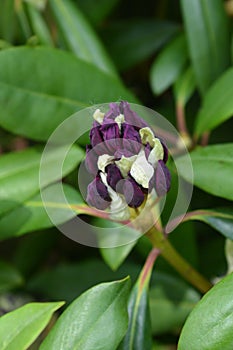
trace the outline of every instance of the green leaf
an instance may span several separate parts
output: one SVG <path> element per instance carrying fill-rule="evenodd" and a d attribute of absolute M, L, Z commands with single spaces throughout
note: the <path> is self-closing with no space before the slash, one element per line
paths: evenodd
<path fill-rule="evenodd" d="M 222 0 L 213 0 L 210 5 L 209 0 L 182 0 L 181 3 L 186 30 L 188 38 L 188 44 L 197 84 L 201 93 L 204 94 L 217 77 L 226 69 L 230 61 L 230 45 L 228 23 Z M 219 50 L 219 46 L 221 43 L 221 50 Z"/>
<path fill-rule="evenodd" d="M 40 347 L 40 350 L 54 350 L 61 349 L 72 350 L 77 349 L 82 350 L 99 349 L 103 350 L 116 349 L 126 331 L 128 322 L 127 307 L 127 300 L 129 292 L 129 278 L 123 280 L 97 285 L 83 294 L 70 305 L 62 315 Z"/>
<path fill-rule="evenodd" d="M 177 330 L 182 327 L 187 317 L 200 298 L 199 294 L 194 289 L 188 285 L 178 277 L 174 277 L 166 273 L 158 272 L 153 273 L 153 283 L 150 289 L 149 296 L 149 301 L 150 311 L 152 330 L 153 334 L 160 334 L 172 332 L 177 333 Z"/>
<path fill-rule="evenodd" d="M 153 249 L 148 256 L 146 261 L 137 281 L 132 290 L 130 296 L 128 304 L 129 322 L 129 326 L 121 347 L 120 350 L 151 350 L 152 346 L 152 337 L 150 316 L 149 312 L 148 295 L 148 291 L 150 279 L 154 263 L 159 253 L 157 250 Z"/>
<path fill-rule="evenodd" d="M 196 87 L 196 83 L 195 78 L 192 67 L 189 67 L 186 71 L 182 73 L 176 81 L 174 85 L 174 92 L 177 103 L 181 106 L 184 107 L 192 95 Z"/>
<path fill-rule="evenodd" d="M 54 217 L 57 225 L 61 224 L 75 217 L 77 214 L 82 212 L 81 208 L 83 204 L 83 201 L 79 193 L 73 188 L 68 185 L 64 184 L 63 189 L 67 202 L 65 202 L 59 190 L 59 185 L 54 184 L 42 190 L 42 193 L 52 199 L 50 203 L 43 202 L 41 198 L 41 194 L 38 194 L 28 200 L 24 203 L 0 218 L 0 240 L 23 235 L 23 234 L 41 229 L 52 227 L 54 225 L 51 221 L 46 211 L 45 207 L 48 206 L 54 209 Z M 69 204 L 72 206 L 73 210 L 70 209 Z"/>
<path fill-rule="evenodd" d="M 106 264 L 113 270 L 117 270 L 127 257 L 137 242 L 139 232 L 129 227 L 125 227 L 124 235 L 127 235 L 131 237 L 130 243 L 122 245 L 122 235 L 116 231 L 120 224 L 105 220 L 101 219 L 95 219 L 96 229 L 95 227 L 95 231 L 98 237 L 98 231 L 100 226 L 102 227 L 109 228 L 109 230 L 113 229 L 111 233 L 115 232 L 111 236 L 111 245 L 116 247 L 110 248 L 101 248 L 106 245 L 103 239 L 99 240 L 100 250 L 101 254 Z M 132 238 L 135 236 L 135 239 Z"/>
<path fill-rule="evenodd" d="M 190 177 L 186 170 L 185 158 L 181 158 L 177 159 L 180 165 L 181 172 L 180 175 L 184 177 L 187 181 L 191 182 L 193 180 L 195 185 L 205 191 L 214 195 L 228 199 L 233 200 L 233 179 L 232 175 L 233 171 L 233 143 L 228 143 L 224 144 L 211 145 L 206 147 L 196 149 L 190 154 L 192 162 L 194 173 L 194 179 L 192 179 Z"/>
<path fill-rule="evenodd" d="M 83 14 L 78 8 L 76 4 L 75 6 L 70 0 L 62 1 L 64 0 L 50 0 L 49 2 L 52 12 L 56 19 L 56 22 L 60 28 L 65 40 L 68 46 L 76 56 L 88 62 L 92 63 L 102 70 L 112 75 L 117 75 L 113 65 L 98 38 Z"/>
<path fill-rule="evenodd" d="M 99 283 L 121 279 L 127 274 L 130 275 L 130 280 L 135 281 L 140 270 L 140 266 L 138 265 L 126 262 L 114 273 L 102 260 L 95 258 L 91 258 L 77 263 L 61 263 L 54 267 L 42 271 L 35 275 L 30 279 L 26 288 L 29 293 L 38 293 L 45 298 L 55 300 L 64 300 L 68 302 L 72 301 L 83 292 Z M 93 271 L 98 271 L 98 273 L 93 273 Z"/>
<path fill-rule="evenodd" d="M 233 68 L 230 68 L 217 80 L 207 93 L 203 101 L 203 105 L 198 114 L 196 122 L 196 126 L 195 131 L 198 136 L 205 132 L 213 129 L 230 118 L 233 114 L 233 102 L 232 98 L 233 90 L 233 83 L 232 85 L 233 77 Z"/>
<path fill-rule="evenodd" d="M 56 49 L 41 47 L 33 48 L 23 47 L 4 50 L 0 54 L 0 126 L 14 133 L 38 140 L 46 140 L 58 125 L 71 114 L 96 103 L 101 103 L 113 101 L 117 101 L 119 98 L 128 100 L 130 102 L 138 102 L 131 93 L 127 91 L 119 81 L 101 71 L 96 67 L 81 60 L 68 53 Z"/>
<path fill-rule="evenodd" d="M 185 349 L 194 350 L 220 350 L 218 349 L 231 350 L 233 347 L 233 339 L 232 335 L 233 319 L 233 315 L 232 311 L 233 305 L 232 293 L 233 285 L 233 274 L 231 274 L 215 285 L 201 300 L 194 309 L 188 318 L 185 324 L 181 334 L 178 346 L 178 350 L 187 350 Z"/>
<path fill-rule="evenodd" d="M 0 318 L 0 346 L 1 350 L 24 350 L 28 348 L 34 341 L 46 326 L 49 322 L 54 312 L 61 307 L 65 303 L 61 302 L 57 303 L 31 303 L 24 306 L 5 315 Z"/>
<path fill-rule="evenodd" d="M 18 152 L 14 152 L 1 156 L 0 161 L 0 214 L 4 213 L 20 204 L 39 191 L 39 175 L 41 155 L 42 155 L 41 150 L 36 148 L 31 148 Z M 49 150 L 46 158 L 43 163 L 43 170 L 47 175 L 45 179 L 45 176 L 40 186 L 44 187 L 55 181 L 60 180 L 60 176 L 55 170 L 55 166 L 60 160 L 61 155 L 64 150 L 63 145 L 54 149 Z M 77 146 L 73 146 L 67 155 L 63 165 L 63 176 L 64 176 L 74 169 L 81 160 L 83 156 L 83 151 Z"/>
<path fill-rule="evenodd" d="M 127 69 L 149 57 L 149 56 L 155 52 L 178 32 L 178 25 L 171 22 L 139 19 L 137 20 L 127 20 L 125 21 L 119 21 L 108 28 L 107 32 L 105 33 L 106 45 L 108 48 L 117 67 L 121 70 Z"/>
<path fill-rule="evenodd" d="M 39 10 L 40 9 L 35 8 L 35 5 L 31 5 L 32 4 L 27 4 L 27 10 L 33 30 L 40 42 L 42 44 L 50 46 L 54 46 L 52 38 L 47 25 L 44 19 Z"/>
<path fill-rule="evenodd" d="M 175 82 L 177 78 L 180 74 L 185 66 L 188 60 L 188 56 L 186 38 L 184 34 L 181 34 L 174 39 L 166 46 L 164 50 L 160 52 L 160 53 L 153 63 L 150 74 L 150 78 L 152 90 L 155 94 L 160 94 L 163 92 Z"/>
<path fill-rule="evenodd" d="M 222 234 L 227 238 L 233 240 L 233 210 L 230 208 L 214 208 L 216 209 L 212 209 L 198 210 L 193 212 L 187 213 L 185 219 L 184 217 L 184 221 L 191 220 L 198 220 L 204 222 L 212 227 Z"/>
<path fill-rule="evenodd" d="M 21 275 L 18 270 L 14 269 L 16 268 L 7 263 L 2 261 L 0 261 L 0 293 L 2 293 L 13 289 L 22 285 L 24 281 L 23 282 L 23 278 Z"/>

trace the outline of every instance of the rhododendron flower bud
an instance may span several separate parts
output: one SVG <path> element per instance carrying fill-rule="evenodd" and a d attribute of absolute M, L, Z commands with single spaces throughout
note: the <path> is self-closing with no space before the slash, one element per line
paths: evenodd
<path fill-rule="evenodd" d="M 166 145 L 154 133 L 147 123 L 131 110 L 129 103 L 123 101 L 119 103 L 111 103 L 108 112 L 104 114 L 99 109 L 95 111 L 93 126 L 90 132 L 90 138 L 91 144 L 87 145 L 85 162 L 87 170 L 96 178 L 89 184 L 87 194 L 87 200 L 88 204 L 102 210 L 109 209 L 114 218 L 120 220 L 125 220 L 130 218 L 130 212 L 129 208 L 140 208 L 151 193 L 157 197 L 165 196 L 170 187 L 170 174 L 166 164 L 168 157 L 168 151 Z"/>

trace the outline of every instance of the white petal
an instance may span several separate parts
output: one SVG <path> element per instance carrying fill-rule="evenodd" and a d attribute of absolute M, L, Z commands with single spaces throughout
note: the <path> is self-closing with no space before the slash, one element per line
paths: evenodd
<path fill-rule="evenodd" d="M 145 155 L 144 150 L 141 150 L 131 168 L 130 173 L 137 183 L 143 186 L 144 188 L 148 188 L 149 186 L 149 182 L 153 175 L 154 174 L 154 170 L 151 164 L 148 163 L 146 158 Z"/>
<path fill-rule="evenodd" d="M 121 125 L 125 120 L 124 116 L 125 115 L 122 114 L 118 115 L 115 119 L 115 121 L 118 125 L 119 129 L 121 129 Z"/>
<path fill-rule="evenodd" d="M 112 201 L 111 200 L 110 209 L 110 215 L 111 219 L 120 221 L 123 220 L 128 220 L 130 217 L 130 213 L 129 208 L 123 196 L 117 193 L 109 186 L 107 182 L 107 178 L 106 174 L 102 173 L 100 173 L 101 178 L 103 183 L 104 183 L 108 190 L 109 195 Z"/>
<path fill-rule="evenodd" d="M 128 157 L 122 156 L 120 160 L 116 161 L 115 162 L 118 167 L 120 170 L 123 177 L 127 177 L 128 173 L 130 170 L 133 164 L 137 157 L 137 155 L 133 155 L 135 156 Z"/>
<path fill-rule="evenodd" d="M 114 157 L 107 154 L 104 154 L 100 156 L 99 155 L 97 165 L 99 170 L 102 170 L 100 171 L 105 172 L 105 167 L 110 164 L 111 164 L 113 159 L 114 159 Z"/>
<path fill-rule="evenodd" d="M 98 109 L 94 112 L 93 117 L 98 123 L 102 124 L 104 117 L 105 114 L 100 111 L 100 109 Z"/>
<path fill-rule="evenodd" d="M 148 157 L 148 162 L 152 164 L 154 167 L 157 164 L 158 160 L 162 160 L 164 156 L 164 150 L 162 145 L 159 139 L 158 138 L 154 138 L 154 145 Z"/>

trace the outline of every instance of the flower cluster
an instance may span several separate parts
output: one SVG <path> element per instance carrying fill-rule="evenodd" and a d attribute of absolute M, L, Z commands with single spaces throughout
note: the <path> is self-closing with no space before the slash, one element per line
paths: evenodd
<path fill-rule="evenodd" d="M 129 218 L 129 207 L 134 208 L 140 207 L 145 201 L 148 195 L 152 193 L 159 197 L 164 196 L 170 188 L 170 174 L 165 164 L 168 157 L 168 152 L 166 146 L 160 139 L 156 137 L 147 123 L 143 120 L 132 110 L 127 102 L 123 101 L 119 103 L 111 103 L 109 111 L 105 114 L 98 109 L 94 112 L 94 122 L 90 134 L 91 145 L 87 145 L 85 165 L 87 169 L 95 178 L 88 186 L 87 197 L 88 204 L 102 210 L 109 208 L 111 213 L 118 213 L 118 220 L 124 220 Z"/>

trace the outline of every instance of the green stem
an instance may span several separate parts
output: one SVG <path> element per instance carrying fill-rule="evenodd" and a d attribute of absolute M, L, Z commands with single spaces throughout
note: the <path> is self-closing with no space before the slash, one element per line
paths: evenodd
<path fill-rule="evenodd" d="M 174 248 L 169 241 L 164 235 L 164 234 L 158 231 L 154 227 L 147 232 L 147 236 L 150 240 L 155 248 L 159 249 L 162 256 L 189 282 L 193 285 L 200 291 L 205 294 L 213 285 L 207 280 L 188 263 Z"/>

